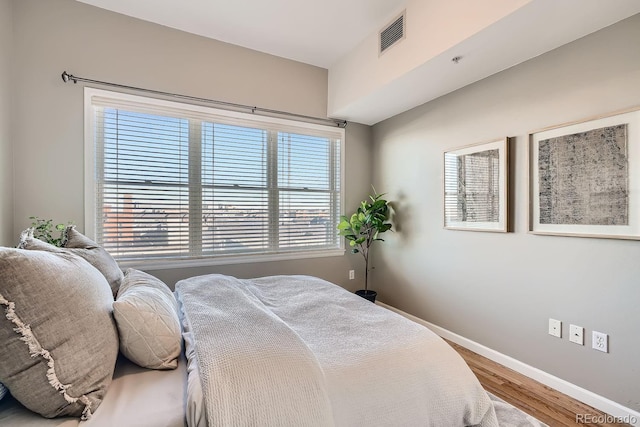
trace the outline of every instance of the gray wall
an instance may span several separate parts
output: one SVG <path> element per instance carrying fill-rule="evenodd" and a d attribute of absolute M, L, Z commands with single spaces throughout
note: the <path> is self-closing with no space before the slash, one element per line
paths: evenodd
<path fill-rule="evenodd" d="M 11 118 L 11 95 L 10 90 L 12 82 L 12 73 L 11 69 L 12 57 L 12 0 L 0 0 L 0 245 L 10 245 L 15 240 L 12 236 L 13 226 L 13 178 L 11 132 L 10 122 Z"/>
<path fill-rule="evenodd" d="M 375 249 L 377 267 L 372 280 L 383 301 L 447 329 L 633 409 L 640 410 L 640 341 L 637 334 L 640 323 L 640 241 L 528 235 L 527 134 L 534 130 L 640 105 L 640 14 L 622 22 L 374 126 L 373 170 L 376 187 L 396 202 L 399 231 L 386 237 L 386 242 Z M 514 160 L 512 177 L 515 232 L 507 234 L 443 230 L 442 169 L 443 151 L 506 136 L 513 137 Z M 610 354 L 606 354 L 590 349 L 592 329 L 610 334 Z M 586 328 L 584 348 L 568 341 L 569 322 Z M 550 317 L 563 321 L 563 340 L 547 335 L 547 322 Z"/>
<path fill-rule="evenodd" d="M 346 149 L 346 211 L 351 211 L 370 190 L 372 158 L 377 190 L 387 193 L 397 207 L 398 232 L 385 235 L 386 242 L 374 249 L 373 287 L 380 291 L 383 301 L 635 409 L 640 410 L 639 358 L 640 242 L 527 235 L 526 133 L 532 130 L 640 104 L 640 17 L 636 17 L 375 126 L 348 125 Z M 191 35 L 109 12 L 70 0 L 0 0 L 0 244 L 12 245 L 32 214 L 62 222 L 73 220 L 83 229 L 83 94 L 80 85 L 63 84 L 59 76 L 63 70 L 90 78 L 319 116 L 326 113 L 327 75 L 326 70 Z M 503 136 L 515 136 L 514 182 L 515 233 L 501 234 L 447 231 L 442 229 L 441 162 L 443 150 Z M 170 283 L 189 275 L 216 272 L 246 277 L 268 274 L 305 273 L 327 278 L 352 290 L 360 287 L 361 280 L 347 281 L 347 270 L 354 268 L 361 278 L 362 262 L 358 255 L 339 257 L 153 272 Z M 610 354 L 604 354 L 546 335 L 548 317 L 564 320 L 565 338 L 569 322 L 610 334 Z M 375 139 L 373 153 L 368 144 Z"/>
<path fill-rule="evenodd" d="M 13 245 L 20 231 L 30 224 L 28 217 L 34 215 L 60 222 L 74 221 L 82 231 L 84 226 L 83 173 L 83 91 L 81 85 L 64 84 L 59 76 L 64 70 L 82 77 L 159 90 L 322 117 L 327 113 L 327 70 L 193 35 L 110 12 L 71 0 L 13 0 L 14 72 L 17 78 L 12 82 L 15 138 L 13 142 L 15 169 L 14 221 L 12 227 Z M 213 271 L 248 276 L 276 273 L 310 273 L 355 289 L 358 281 L 348 281 L 348 270 L 359 264 L 352 255 L 277 263 L 260 263 L 181 270 L 157 270 L 153 273 L 172 283 L 174 279 Z M 370 128 L 353 124 L 347 128 L 347 159 L 350 169 L 347 175 L 346 201 L 347 209 L 353 208 L 368 191 L 370 180 Z M 0 157 L 10 150 L 3 148 Z"/>

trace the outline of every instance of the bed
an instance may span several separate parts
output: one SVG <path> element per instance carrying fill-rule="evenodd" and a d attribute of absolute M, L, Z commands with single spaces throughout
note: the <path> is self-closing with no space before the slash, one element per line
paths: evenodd
<path fill-rule="evenodd" d="M 179 281 L 173 294 L 163 282 L 146 273 L 131 269 L 124 275 L 96 244 L 70 229 L 72 248 L 51 248 L 27 235 L 21 241 L 21 249 L 0 248 L 0 302 L 6 316 L 0 318 L 0 383 L 5 383 L 13 395 L 0 400 L 0 425 L 86 427 L 119 426 L 165 427 L 262 426 L 499 426 L 492 402 L 461 357 L 443 340 L 424 327 L 319 278 L 308 276 L 276 276 L 248 279 L 212 274 Z"/>
<path fill-rule="evenodd" d="M 277 276 L 246 280 L 216 274 L 181 281 L 175 286 L 184 327 L 185 349 L 175 370 L 161 371 L 141 368 L 120 355 L 113 380 L 103 402 L 88 422 L 69 417 L 46 419 L 28 410 L 11 398 L 0 401 L 0 425 L 23 426 L 97 427 L 116 426 L 165 427 L 190 426 L 458 426 L 471 425 L 498 426 L 492 403 L 464 362 L 454 350 L 427 329 L 321 279 L 307 276 Z"/>
<path fill-rule="evenodd" d="M 197 368 L 200 376 L 189 377 L 189 381 L 197 384 L 187 400 L 201 402 L 205 415 L 187 419 L 191 425 L 339 426 L 498 426 L 491 400 L 461 357 L 439 337 L 422 326 L 319 278 L 307 276 L 276 276 L 245 280 L 219 275 L 206 275 L 177 282 L 176 293 L 181 305 L 187 355 Z"/>

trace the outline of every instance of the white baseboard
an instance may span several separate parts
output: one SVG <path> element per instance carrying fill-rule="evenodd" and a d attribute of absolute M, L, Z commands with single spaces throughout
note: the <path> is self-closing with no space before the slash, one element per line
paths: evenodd
<path fill-rule="evenodd" d="M 380 302 L 375 303 L 407 318 L 428 328 L 440 336 L 491 360 L 507 367 L 588 405 L 636 427 L 640 427 L 640 413 L 576 385 L 496 351 L 417 317 Z M 609 423 L 617 420 L 608 420 Z"/>

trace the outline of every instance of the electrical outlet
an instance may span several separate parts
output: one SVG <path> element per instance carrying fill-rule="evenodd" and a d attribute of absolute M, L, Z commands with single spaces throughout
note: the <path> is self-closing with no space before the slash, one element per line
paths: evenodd
<path fill-rule="evenodd" d="M 571 324 L 569 334 L 570 332 L 570 336 L 569 338 L 571 342 L 581 345 L 584 345 L 584 328 Z"/>
<path fill-rule="evenodd" d="M 558 320 L 553 319 L 549 318 L 548 332 L 549 334 L 556 337 L 561 338 L 561 328 L 562 322 Z"/>
<path fill-rule="evenodd" d="M 353 270 L 349 270 L 349 280 L 354 280 L 355 278 L 355 271 Z"/>
<path fill-rule="evenodd" d="M 595 331 L 592 331 L 592 348 L 596 350 L 608 353 L 608 336 L 607 334 Z"/>

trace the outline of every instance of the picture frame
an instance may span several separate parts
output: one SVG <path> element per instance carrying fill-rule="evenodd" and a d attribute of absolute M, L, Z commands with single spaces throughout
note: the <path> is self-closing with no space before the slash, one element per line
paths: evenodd
<path fill-rule="evenodd" d="M 444 184 L 443 188 L 444 208 L 444 228 L 454 230 L 500 232 L 508 232 L 508 198 L 509 160 L 508 145 L 509 139 L 506 137 L 494 140 L 466 146 L 444 152 Z"/>
<path fill-rule="evenodd" d="M 554 126 L 529 133 L 529 232 L 533 234 L 620 239 L 640 239 L 640 109 L 636 108 L 575 122 Z"/>

